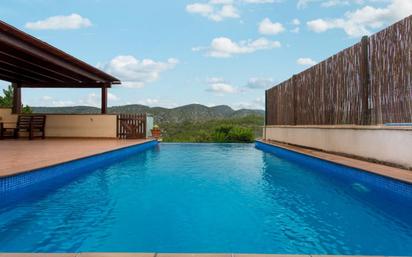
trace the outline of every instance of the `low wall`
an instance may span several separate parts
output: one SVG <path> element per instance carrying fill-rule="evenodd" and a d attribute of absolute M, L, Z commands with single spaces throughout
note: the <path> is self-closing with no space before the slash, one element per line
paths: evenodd
<path fill-rule="evenodd" d="M 54 137 L 95 138 L 116 138 L 117 135 L 116 130 L 117 125 L 117 120 L 116 115 L 63 115 L 59 114 L 54 115 L 47 115 L 46 122 L 46 137 Z"/>
<path fill-rule="evenodd" d="M 264 130 L 264 135 L 265 139 L 312 148 L 324 151 L 343 154 L 395 165 L 404 167 L 410 169 L 412 168 L 412 127 L 395 127 L 373 126 L 267 126 Z"/>
<path fill-rule="evenodd" d="M 0 108 L 0 122 L 4 123 L 6 127 L 7 126 L 15 126 L 15 125 L 17 121 L 17 115 L 13 114 L 12 113 L 12 109 L 10 108 Z"/>
<path fill-rule="evenodd" d="M 46 121 L 46 137 L 69 138 L 117 138 L 117 119 L 116 115 L 98 115 L 100 114 L 93 115 L 81 114 L 77 115 L 75 114 L 71 115 L 57 114 L 47 114 Z M 0 115 L 1 119 L 0 122 L 3 122 L 5 127 L 12 128 L 16 126 L 17 119 L 18 115 L 12 114 L 10 108 L 0 108 Z"/>

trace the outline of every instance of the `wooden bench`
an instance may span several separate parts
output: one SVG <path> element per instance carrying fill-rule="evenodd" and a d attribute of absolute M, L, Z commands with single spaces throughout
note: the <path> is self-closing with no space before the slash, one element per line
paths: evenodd
<path fill-rule="evenodd" d="M 14 130 L 14 134 L 15 138 L 19 138 L 19 132 L 28 132 L 29 134 L 29 139 L 31 140 L 35 138 L 36 137 L 41 137 L 43 140 L 45 137 L 45 129 L 46 115 L 20 115 L 19 114 L 16 128 Z"/>

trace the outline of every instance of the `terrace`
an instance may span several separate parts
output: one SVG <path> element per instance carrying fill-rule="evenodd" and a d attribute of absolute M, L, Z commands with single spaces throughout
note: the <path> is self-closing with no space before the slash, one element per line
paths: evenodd
<path fill-rule="evenodd" d="M 107 114 L 107 100 L 108 90 L 114 85 L 121 84 L 120 80 L 64 52 L 17 29 L 12 26 L 0 21 L 0 79 L 12 83 L 13 89 L 13 108 L 0 108 L 0 122 L 3 128 L 10 129 L 15 127 L 19 115 L 22 111 L 22 88 L 73 88 L 77 89 L 90 88 L 101 89 L 101 115 L 59 114 L 46 114 L 45 141 L 28 141 L 24 139 L 15 141 L 0 141 L 1 163 L 0 176 L 5 176 L 77 159 L 92 155 L 146 142 L 146 138 L 150 137 L 150 128 L 153 118 L 147 115 L 133 115 Z M 134 140 L 126 141 L 118 140 L 130 137 Z M 4 133 L 0 133 L 1 140 Z"/>

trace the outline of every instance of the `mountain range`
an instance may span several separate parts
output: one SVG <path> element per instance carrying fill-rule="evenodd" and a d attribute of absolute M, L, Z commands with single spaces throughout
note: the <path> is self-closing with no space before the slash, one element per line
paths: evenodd
<path fill-rule="evenodd" d="M 191 104 L 169 109 L 161 107 L 151 107 L 143 105 L 133 104 L 134 105 L 114 106 L 108 108 L 108 113 L 114 114 L 125 113 L 148 113 L 153 115 L 156 123 L 162 124 L 167 123 L 177 123 L 186 121 L 193 122 L 202 122 L 212 120 L 241 118 L 249 116 L 255 116 L 264 117 L 264 110 L 246 109 L 235 110 L 226 105 L 222 105 L 210 107 L 198 104 Z M 33 113 L 73 114 L 71 113 L 82 114 L 96 114 L 100 113 L 100 109 L 95 107 L 85 106 L 75 106 L 73 107 L 32 107 Z"/>

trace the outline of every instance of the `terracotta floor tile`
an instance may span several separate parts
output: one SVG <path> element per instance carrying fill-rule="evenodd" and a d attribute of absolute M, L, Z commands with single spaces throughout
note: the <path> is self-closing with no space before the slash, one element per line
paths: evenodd
<path fill-rule="evenodd" d="M 106 139 L 59 139 L 31 140 L 23 139 L 21 140 L 0 140 L 0 177 L 8 176 L 31 170 L 45 167 L 85 157 L 142 143 L 149 140 L 128 140 Z"/>

